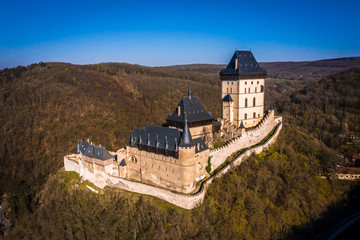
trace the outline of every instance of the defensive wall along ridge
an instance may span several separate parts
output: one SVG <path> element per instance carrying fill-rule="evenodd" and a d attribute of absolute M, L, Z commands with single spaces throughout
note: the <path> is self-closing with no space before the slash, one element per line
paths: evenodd
<path fill-rule="evenodd" d="M 187 209 L 192 209 L 202 203 L 204 199 L 206 191 L 214 178 L 223 176 L 225 174 L 235 167 L 240 165 L 244 159 L 254 153 L 258 154 L 265 150 L 273 143 L 274 143 L 282 127 L 282 117 L 274 117 L 274 111 L 271 110 L 264 118 L 262 122 L 257 127 L 253 129 L 244 130 L 242 136 L 232 140 L 229 144 L 221 148 L 214 150 L 210 153 L 212 169 L 215 169 L 225 161 L 228 156 L 242 149 L 249 148 L 232 161 L 226 166 L 202 182 L 197 192 L 192 194 L 186 194 L 174 192 L 165 188 L 157 187 L 142 183 L 125 179 L 120 177 L 111 175 L 96 169 L 91 173 L 86 167 L 81 166 L 81 161 L 78 162 L 75 155 L 68 155 L 64 157 L 65 171 L 76 171 L 84 180 L 88 180 L 98 187 L 103 188 L 107 186 L 118 188 L 142 194 L 150 195 L 164 200 L 180 207 Z M 252 147 L 266 137 L 276 126 L 275 133 L 264 143 L 258 146 Z"/>

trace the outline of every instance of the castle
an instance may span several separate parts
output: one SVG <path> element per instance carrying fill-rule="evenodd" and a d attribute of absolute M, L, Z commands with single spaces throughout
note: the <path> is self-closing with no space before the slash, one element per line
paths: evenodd
<path fill-rule="evenodd" d="M 236 51 L 226 68 L 220 72 L 220 79 L 222 83 L 222 117 L 221 121 L 216 121 L 211 112 L 206 111 L 198 97 L 192 95 L 190 82 L 187 95 L 183 97 L 173 112 L 168 115 L 165 126 L 157 126 L 149 125 L 144 129 L 135 129 L 131 134 L 124 148 L 120 149 L 116 152 L 109 152 L 104 147 L 98 146 L 86 140 L 78 143 L 75 154 L 64 156 L 65 171 L 77 171 L 81 177 L 91 181 L 98 187 L 102 188 L 108 185 L 143 193 L 147 189 L 146 193 L 156 196 L 163 196 L 171 193 L 188 194 L 193 194 L 198 191 L 201 183 L 211 175 L 205 170 L 209 164 L 213 169 L 225 162 L 227 156 L 243 148 L 247 148 L 263 139 L 276 126 L 281 125 L 281 117 L 274 117 L 274 110 L 264 111 L 264 87 L 266 75 L 266 71 L 260 67 L 250 51 Z M 240 129 L 241 135 L 231 141 L 230 146 L 210 151 L 213 144 L 213 136 L 219 131 L 224 134 L 224 122 L 230 123 L 236 129 Z M 177 200 L 173 200 L 174 204 L 181 205 Z"/>

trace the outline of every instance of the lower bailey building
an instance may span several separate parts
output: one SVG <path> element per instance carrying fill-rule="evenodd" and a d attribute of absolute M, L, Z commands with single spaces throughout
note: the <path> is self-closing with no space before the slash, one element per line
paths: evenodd
<path fill-rule="evenodd" d="M 79 164 L 85 168 L 92 173 L 95 173 L 96 170 L 101 171 L 108 173 L 112 173 L 113 169 L 113 162 L 115 159 L 114 155 L 110 154 L 105 148 L 100 146 L 96 146 L 91 143 L 90 144 L 88 139 L 82 142 L 78 142 L 77 147 L 75 153 L 79 155 Z M 82 175 L 82 173 L 79 174 Z"/>

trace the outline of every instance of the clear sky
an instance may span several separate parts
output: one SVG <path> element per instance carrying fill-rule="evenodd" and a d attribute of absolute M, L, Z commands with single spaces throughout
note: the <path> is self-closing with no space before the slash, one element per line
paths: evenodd
<path fill-rule="evenodd" d="M 57 1 L 32 1 L 0 0 L 0 69 L 43 61 L 58 61 L 79 64 L 105 62 L 125 62 L 151 66 L 199 63 L 227 63 L 235 49 L 247 50 L 251 49 L 258 61 L 299 61 L 354 56 L 360 56 L 360 1 L 330 1 L 278 1 L 274 0 L 260 1 L 229 1 L 178 1 L 174 0 L 162 1 L 90 1 L 65 0 Z"/>

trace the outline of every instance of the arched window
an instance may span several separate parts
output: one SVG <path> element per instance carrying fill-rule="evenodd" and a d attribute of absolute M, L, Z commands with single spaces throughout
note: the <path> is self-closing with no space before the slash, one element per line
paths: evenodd
<path fill-rule="evenodd" d="M 253 101 L 253 106 L 257 105 L 256 104 L 256 98 L 254 96 Z"/>
<path fill-rule="evenodd" d="M 135 163 L 137 163 L 137 160 L 135 156 L 131 156 L 130 160 Z"/>
<path fill-rule="evenodd" d="M 248 93 L 250 93 L 250 86 L 248 89 Z"/>
<path fill-rule="evenodd" d="M 248 107 L 248 100 L 249 99 L 245 98 L 245 107 Z"/>
<path fill-rule="evenodd" d="M 245 93 L 247 93 L 247 89 L 245 87 Z"/>
<path fill-rule="evenodd" d="M 257 91 L 257 87 L 255 87 L 255 94 Z"/>

